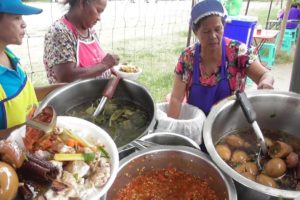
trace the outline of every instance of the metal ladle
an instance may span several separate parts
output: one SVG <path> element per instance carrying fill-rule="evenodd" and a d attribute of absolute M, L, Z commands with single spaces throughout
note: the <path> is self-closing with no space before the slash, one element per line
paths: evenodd
<path fill-rule="evenodd" d="M 237 91 L 236 94 L 237 100 L 239 103 L 248 122 L 251 124 L 258 139 L 260 144 L 260 149 L 258 153 L 257 162 L 257 163 L 261 169 L 261 159 L 262 155 L 265 156 L 267 155 L 267 147 L 266 142 L 264 138 L 263 134 L 256 120 L 256 113 L 253 108 L 252 105 L 244 92 Z"/>
<path fill-rule="evenodd" d="M 57 114 L 53 107 L 51 106 L 47 106 L 39 113 L 35 114 L 35 115 L 32 119 L 28 118 L 27 117 L 26 124 L 26 125 L 31 127 L 34 128 L 41 130 L 47 134 L 49 134 L 53 131 L 56 126 L 57 118 Z M 48 114 L 48 112 L 46 113 L 45 111 L 46 109 L 50 110 L 52 116 L 50 123 L 39 121 L 38 118 L 40 114 L 44 114 Z"/>
<path fill-rule="evenodd" d="M 93 114 L 93 117 L 95 117 L 100 114 L 101 110 L 102 111 L 107 100 L 112 98 L 115 92 L 117 86 L 121 78 L 119 75 L 117 75 L 113 70 L 112 72 L 117 76 L 115 77 L 110 79 L 107 84 L 103 91 L 101 100 Z"/>

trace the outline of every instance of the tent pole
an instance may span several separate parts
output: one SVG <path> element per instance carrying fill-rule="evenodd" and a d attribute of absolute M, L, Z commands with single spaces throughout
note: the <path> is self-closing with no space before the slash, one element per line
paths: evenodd
<path fill-rule="evenodd" d="M 273 0 L 271 0 L 271 2 L 269 8 L 267 19 L 265 29 L 269 28 L 268 27 L 268 23 L 269 19 L 272 6 Z"/>
<path fill-rule="evenodd" d="M 191 26 L 189 22 L 189 24 L 188 33 L 186 46 L 188 46 L 186 47 L 190 46 L 192 31 L 192 27 Z M 191 10 L 193 8 L 195 4 L 195 0 L 192 0 Z"/>
<path fill-rule="evenodd" d="M 245 14 L 246 15 L 247 15 L 249 6 L 250 0 L 248 0 L 247 3 Z"/>
<path fill-rule="evenodd" d="M 296 50 L 294 55 L 293 70 L 292 70 L 290 86 L 289 91 L 299 93 L 300 95 L 300 83 L 299 85 L 300 79 L 300 40 L 298 36 Z"/>

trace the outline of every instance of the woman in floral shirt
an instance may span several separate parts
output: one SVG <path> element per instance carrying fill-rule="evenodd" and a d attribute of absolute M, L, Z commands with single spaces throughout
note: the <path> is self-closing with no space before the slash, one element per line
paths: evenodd
<path fill-rule="evenodd" d="M 244 89 L 246 74 L 258 85 L 258 89 L 273 89 L 273 78 L 269 72 L 256 58 L 252 49 L 247 49 L 246 45 L 237 41 L 224 37 L 225 10 L 220 2 L 216 0 L 203 0 L 194 6 L 191 13 L 191 26 L 199 42 L 190 47 L 186 48 L 179 58 L 175 71 L 175 79 L 169 105 L 168 112 L 168 117 L 178 118 L 180 112 L 182 100 L 187 96 L 187 102 L 203 110 L 207 116 L 213 104 L 230 95 L 237 90 L 243 91 Z"/>
<path fill-rule="evenodd" d="M 100 43 L 93 28 L 93 27 L 101 18 L 101 14 L 105 9 L 107 4 L 107 0 L 65 0 L 64 3 L 69 5 L 69 10 L 66 14 L 51 25 L 45 36 L 43 61 L 47 72 L 47 76 L 50 83 L 60 83 L 71 82 L 80 79 L 98 77 L 109 78 L 111 73 L 110 69 L 115 65 L 119 63 L 119 56 L 115 54 L 105 53 L 100 46 Z"/>

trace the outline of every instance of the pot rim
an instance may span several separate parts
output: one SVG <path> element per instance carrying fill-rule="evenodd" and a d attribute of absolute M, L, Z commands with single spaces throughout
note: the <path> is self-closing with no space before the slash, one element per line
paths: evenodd
<path fill-rule="evenodd" d="M 207 118 L 204 123 L 203 130 L 203 136 L 205 145 L 209 154 L 211 158 L 222 171 L 239 183 L 250 189 L 261 192 L 268 195 L 272 196 L 288 198 L 300 198 L 300 192 L 296 191 L 286 190 L 273 188 L 263 185 L 251 180 L 246 178 L 238 173 L 229 166 L 219 155 L 216 150 L 211 136 L 211 132 L 213 124 L 216 118 L 223 109 L 224 108 L 230 106 L 236 102 L 235 95 L 231 95 L 233 96 L 228 97 L 221 101 L 213 107 Z M 250 100 L 252 97 L 263 96 L 279 96 L 288 98 L 292 97 L 300 100 L 300 95 L 292 92 L 279 91 L 267 90 L 264 91 L 262 90 L 247 92 L 247 96 Z"/>
<path fill-rule="evenodd" d="M 198 144 L 190 138 L 186 136 L 176 133 L 168 132 L 153 132 L 155 133 L 150 133 L 146 135 L 145 135 L 140 139 L 142 140 L 146 140 L 147 142 L 147 140 L 152 138 L 156 136 L 159 137 L 163 135 L 167 135 L 172 136 L 179 138 L 180 138 L 187 141 L 188 142 L 195 148 L 199 150 L 200 150 L 200 148 Z M 174 146 L 178 146 L 176 145 L 171 145 Z M 181 146 L 185 146 L 187 145 L 183 145 Z"/>
<path fill-rule="evenodd" d="M 158 145 L 160 146 L 155 146 L 135 152 L 124 158 L 120 161 L 118 173 L 126 166 L 131 162 L 136 159 L 145 155 L 162 152 L 169 152 L 167 151 L 186 153 L 195 156 L 204 160 L 220 175 L 226 186 L 228 193 L 228 199 L 233 200 L 237 200 L 237 193 L 233 180 L 227 175 L 222 172 L 212 161 L 209 157 L 209 156 L 199 150 L 195 149 L 191 147 L 184 146 Z"/>

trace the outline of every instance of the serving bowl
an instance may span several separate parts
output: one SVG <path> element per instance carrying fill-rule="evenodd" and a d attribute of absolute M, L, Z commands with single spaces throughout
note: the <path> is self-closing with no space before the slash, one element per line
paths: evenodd
<path fill-rule="evenodd" d="M 142 73 L 142 69 L 139 67 L 135 66 L 131 64 L 120 64 L 113 67 L 113 68 L 117 74 L 123 78 L 131 80 L 136 80 L 141 73 Z"/>
<path fill-rule="evenodd" d="M 80 138 L 82 138 L 90 144 L 95 144 L 95 142 L 99 142 L 103 145 L 105 150 L 109 154 L 110 168 L 110 176 L 104 186 L 100 188 L 95 188 L 92 190 L 86 190 L 85 199 L 91 199 L 96 200 L 103 196 L 108 190 L 111 186 L 115 179 L 118 171 L 119 163 L 118 149 L 109 134 L 99 127 L 92 123 L 88 121 L 78 118 L 66 116 L 57 116 L 57 127 L 61 128 L 65 128 L 71 131 L 72 133 Z M 25 135 L 26 128 L 25 125 L 12 132 L 8 140 L 15 141 L 21 148 L 25 149 L 22 139 Z"/>
<path fill-rule="evenodd" d="M 239 199 L 247 200 L 254 199 L 260 200 L 263 199 L 269 199 L 288 198 L 292 199 L 300 197 L 300 192 L 298 191 L 285 190 L 268 187 L 246 178 L 230 167 L 218 154 L 215 148 L 216 143 L 223 137 L 235 130 L 247 130 L 251 129 L 251 124 L 248 123 L 238 103 L 233 96 L 231 96 L 223 100 L 214 106 L 208 116 L 204 124 L 203 131 L 204 142 L 209 154 L 218 167 L 228 175 L 235 180 L 237 190 Z M 300 122 L 299 124 L 300 114 L 300 95 L 295 93 L 278 91 L 265 90 L 263 91 L 254 91 L 247 93 L 247 96 L 257 114 L 257 122 L 262 129 L 280 130 L 290 134 L 299 138 Z"/>
<path fill-rule="evenodd" d="M 112 186 L 108 191 L 104 198 L 108 200 L 115 199 L 118 191 L 121 189 L 134 178 L 141 174 L 141 172 L 145 173 L 150 171 L 164 169 L 172 167 L 184 172 L 200 178 L 207 181 L 209 187 L 215 191 L 218 199 L 228 199 L 233 200 L 237 199 L 236 191 L 232 179 L 222 173 L 214 164 L 207 155 L 196 149 L 190 147 L 161 145 L 160 146 L 156 146 L 136 152 L 121 160 L 117 177 Z"/>

